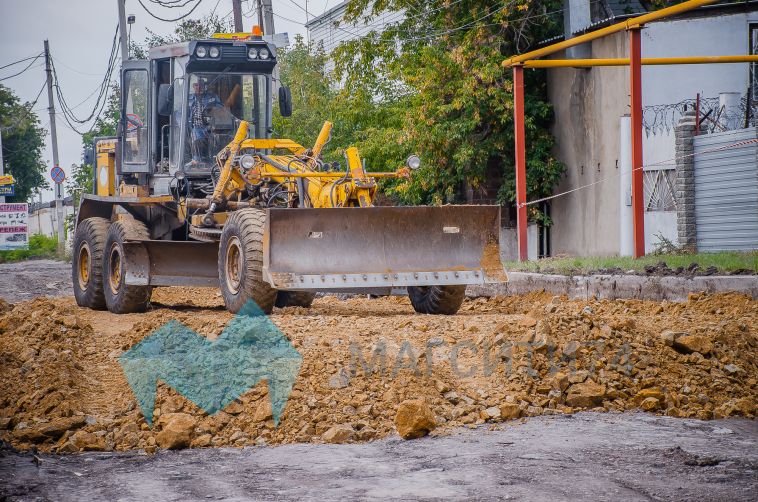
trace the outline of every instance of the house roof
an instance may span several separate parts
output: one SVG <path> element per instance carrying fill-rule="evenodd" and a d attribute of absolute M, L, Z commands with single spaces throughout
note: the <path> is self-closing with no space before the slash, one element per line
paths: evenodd
<path fill-rule="evenodd" d="M 598 0 L 597 4 L 600 9 L 597 13 L 606 12 L 606 16 L 593 17 L 592 22 L 585 28 L 574 31 L 573 35 L 580 35 L 621 21 L 625 19 L 643 14 L 648 11 L 639 0 Z M 746 0 L 741 2 L 725 1 L 700 7 L 691 11 L 655 21 L 659 22 L 665 22 L 686 17 L 715 17 L 737 11 L 758 11 L 758 0 Z M 565 35 L 558 35 L 541 41 L 535 46 L 542 47 L 565 39 Z M 642 9 L 637 12 L 633 9 Z"/>
<path fill-rule="evenodd" d="M 344 11 L 346 7 L 350 0 L 345 0 L 321 14 L 311 19 L 305 23 L 305 27 L 308 29 L 315 25 L 331 19 L 339 11 Z"/>

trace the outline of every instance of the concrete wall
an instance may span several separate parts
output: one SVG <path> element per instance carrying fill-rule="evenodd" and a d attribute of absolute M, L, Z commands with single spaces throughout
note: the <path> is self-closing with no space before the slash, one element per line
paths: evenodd
<path fill-rule="evenodd" d="M 54 236 L 57 231 L 57 225 L 56 212 L 55 208 L 46 207 L 38 210 L 29 215 L 28 223 L 29 235 L 40 234 L 48 236 Z M 71 206 L 64 206 L 65 215 L 64 220 L 65 222 L 65 216 L 74 215 L 74 208 Z"/>
<path fill-rule="evenodd" d="M 567 68 L 548 70 L 548 94 L 555 111 L 555 125 L 553 130 L 556 140 L 555 151 L 559 160 L 567 166 L 566 175 L 555 191 L 560 192 L 618 175 L 618 118 L 627 113 L 628 73 L 626 68 L 611 68 L 581 69 Z M 553 200 L 551 214 L 554 224 L 551 230 L 552 254 L 589 255 L 617 255 L 619 247 L 618 224 L 619 216 L 617 183 L 605 182 Z M 591 47 L 591 58 L 615 58 L 626 57 L 627 44 L 625 34 L 617 34 L 594 42 Z M 565 57 L 562 52 L 554 56 L 559 59 Z"/>
<path fill-rule="evenodd" d="M 518 260 L 518 238 L 516 228 L 500 228 L 500 256 L 502 261 L 514 261 Z M 536 260 L 539 256 L 539 227 L 535 224 L 529 224 L 527 227 L 527 252 L 529 260 Z"/>
<path fill-rule="evenodd" d="M 552 254 L 565 253 L 575 255 L 617 255 L 620 247 L 619 228 L 620 209 L 617 162 L 619 158 L 619 118 L 629 112 L 629 95 L 628 68 L 608 68 L 547 70 L 549 96 L 555 111 L 556 157 L 567 165 L 567 174 L 555 192 L 565 191 L 611 177 L 607 181 L 553 200 L 552 215 L 555 224 L 552 230 Z M 745 54 L 749 45 L 748 22 L 758 22 L 758 12 L 650 23 L 643 31 L 642 50 L 645 57 Z M 724 65 L 692 65 L 643 67 L 643 106 L 677 103 L 686 99 L 694 99 L 698 92 L 707 97 L 717 97 L 720 92 L 738 91 L 744 94 L 748 83 L 748 64 L 728 64 Z M 643 136 L 643 160 L 646 165 L 674 158 L 674 134 L 665 131 L 658 135 Z M 628 34 L 619 33 L 590 43 L 591 58 L 628 57 Z M 651 223 L 646 232 L 646 249 L 655 243 L 654 234 L 661 230 L 666 236 L 677 237 L 674 212 L 664 215 L 645 216 Z M 564 53 L 556 53 L 555 58 L 564 58 Z"/>

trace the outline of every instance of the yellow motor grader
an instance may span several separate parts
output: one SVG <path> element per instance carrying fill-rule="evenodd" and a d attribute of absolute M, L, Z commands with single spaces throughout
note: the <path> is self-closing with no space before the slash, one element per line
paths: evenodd
<path fill-rule="evenodd" d="M 463 301 L 466 285 L 506 280 L 499 257 L 499 206 L 374 207 L 378 179 L 410 177 L 421 161 L 415 155 L 394 172 L 367 172 L 356 148 L 345 150 L 345 164 L 323 161 L 322 153 L 331 135 L 331 124 L 327 121 L 311 149 L 290 140 L 272 138 L 273 73 L 276 63 L 276 47 L 259 36 L 226 36 L 151 48 L 148 60 L 125 61 L 121 71 L 121 119 L 117 138 L 96 138 L 93 155 L 95 193 L 83 195 L 78 212 L 72 263 L 74 292 L 78 305 L 119 313 L 138 312 L 148 307 L 152 288 L 162 286 L 219 286 L 227 308 L 234 313 L 251 299 L 267 314 L 275 306 L 310 306 L 317 291 L 381 294 L 405 287 L 415 311 L 433 314 L 455 314 Z M 291 116 L 291 91 L 280 86 L 277 99 L 282 116 Z"/>

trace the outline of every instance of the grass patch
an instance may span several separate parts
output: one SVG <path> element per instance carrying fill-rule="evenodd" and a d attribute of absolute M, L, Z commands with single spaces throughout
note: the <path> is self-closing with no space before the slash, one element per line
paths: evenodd
<path fill-rule="evenodd" d="M 724 252 L 691 254 L 687 253 L 648 255 L 638 259 L 630 257 L 552 257 L 526 262 L 510 261 L 504 263 L 506 270 L 551 273 L 570 275 L 582 275 L 609 269 L 620 269 L 625 272 L 631 270 L 644 272 L 646 267 L 654 267 L 663 261 L 669 269 L 675 270 L 679 268 L 687 269 L 695 264 L 700 272 L 705 271 L 712 267 L 718 273 L 730 273 L 747 270 L 758 274 L 758 251 L 752 252 Z"/>
<path fill-rule="evenodd" d="M 23 249 L 4 251 L 0 251 L 0 263 L 12 262 L 35 258 L 59 258 L 57 251 L 57 237 L 50 237 L 40 234 L 36 234 L 29 237 L 29 249 Z"/>

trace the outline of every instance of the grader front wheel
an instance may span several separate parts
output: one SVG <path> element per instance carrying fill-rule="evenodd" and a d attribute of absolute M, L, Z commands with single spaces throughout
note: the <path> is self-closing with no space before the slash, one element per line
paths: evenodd
<path fill-rule="evenodd" d="M 466 287 L 465 285 L 454 285 L 450 286 L 412 286 L 407 288 L 410 301 L 416 312 L 428 314 L 438 314 L 451 315 L 457 313 L 464 300 Z"/>
<path fill-rule="evenodd" d="M 234 211 L 224 226 L 219 244 L 218 269 L 220 289 L 227 309 L 235 314 L 251 299 L 265 313 L 270 313 L 276 300 L 277 290 L 273 288 L 262 277 L 263 257 L 263 236 L 265 225 L 265 212 L 257 209 L 248 208 Z"/>
<path fill-rule="evenodd" d="M 132 219 L 125 219 L 113 223 L 109 229 L 103 253 L 103 277 L 105 301 L 109 311 L 118 314 L 146 311 L 151 294 L 150 286 L 126 285 L 127 266 L 125 257 L 124 242 L 128 240 L 150 240 L 148 228 L 142 222 Z"/>

